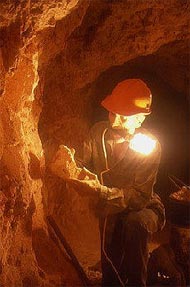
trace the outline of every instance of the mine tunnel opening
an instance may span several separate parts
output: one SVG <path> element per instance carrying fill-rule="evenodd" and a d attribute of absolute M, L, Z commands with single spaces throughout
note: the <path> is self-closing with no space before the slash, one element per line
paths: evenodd
<path fill-rule="evenodd" d="M 139 78 L 145 81 L 150 88 L 153 96 L 152 111 L 143 124 L 143 126 L 152 132 L 160 141 L 162 148 L 162 156 L 156 184 L 154 189 L 160 196 L 165 204 L 167 221 L 170 217 L 169 195 L 177 189 L 171 182 L 168 175 L 172 174 L 183 181 L 188 184 L 189 180 L 189 107 L 186 88 L 186 70 L 182 77 L 182 84 L 176 86 L 175 79 L 171 78 L 167 73 L 169 69 L 175 69 L 176 77 L 181 74 L 181 66 L 177 64 L 173 66 L 173 58 L 168 61 L 167 54 L 173 45 L 178 53 L 183 53 L 186 60 L 184 49 L 180 50 L 180 43 L 175 42 L 168 45 L 151 55 L 138 57 L 121 65 L 111 67 L 98 75 L 93 82 L 85 83 L 83 87 L 75 88 L 75 79 L 73 75 L 68 75 L 69 80 L 66 86 L 62 71 L 62 55 L 60 54 L 55 57 L 47 68 L 44 88 L 42 100 L 43 102 L 43 107 L 39 123 L 39 132 L 45 153 L 47 166 L 61 143 L 76 150 L 76 157 L 80 157 L 82 150 L 83 142 L 86 137 L 91 126 L 99 121 L 108 119 L 108 113 L 100 104 L 103 98 L 110 94 L 115 85 L 125 79 L 130 78 Z M 61 179 L 53 176 L 53 178 L 47 173 L 44 182 L 45 190 L 44 195 L 46 199 L 47 213 L 52 215 L 60 227 L 62 232 L 67 239 L 78 259 L 84 268 L 88 268 L 96 265 L 100 258 L 99 250 L 100 244 L 97 220 L 89 209 L 89 202 L 78 195 L 67 189 L 65 182 Z M 89 227 L 93 224 L 94 228 L 93 232 L 89 233 Z M 159 67 L 155 64 L 159 61 Z M 163 49 L 165 55 L 162 57 Z M 168 233 L 165 240 L 168 240 Z"/>
<path fill-rule="evenodd" d="M 113 66 L 101 73 L 92 83 L 86 84 L 81 88 L 73 91 L 70 86 L 67 91 L 65 89 L 61 69 L 61 55 L 57 56 L 48 68 L 45 83 L 43 99 L 43 107 L 39 124 L 39 132 L 45 152 L 47 163 L 50 160 L 60 144 L 75 148 L 77 157 L 81 154 L 83 142 L 91 126 L 99 121 L 108 119 L 108 113 L 100 104 L 103 98 L 110 94 L 115 85 L 125 79 L 130 78 L 139 78 L 145 81 L 152 91 L 153 98 L 152 109 L 152 114 L 148 116 L 143 126 L 152 132 L 160 141 L 162 148 L 162 155 L 155 190 L 160 196 L 165 204 L 167 219 L 168 220 L 170 216 L 169 211 L 169 195 L 177 189 L 170 181 L 167 175 L 172 174 L 188 184 L 189 180 L 189 106 L 186 91 L 183 85 L 176 89 L 174 81 L 161 76 L 166 73 L 163 59 L 163 69 L 159 70 L 155 65 L 156 60 L 162 61 L 159 51 L 153 55 L 142 56 L 129 61 L 121 65 Z M 81 202 L 80 196 L 76 195 L 72 198 L 71 191 L 68 191 L 63 180 L 54 176 L 53 181 L 45 180 L 45 185 L 47 201 L 47 207 L 48 213 L 52 214 L 59 226 L 71 245 L 80 263 L 87 268 L 90 266 L 97 266 L 100 258 L 99 249 L 98 229 L 93 217 L 89 217 L 88 203 Z M 93 232 L 89 234 L 89 225 L 93 223 L 95 227 Z M 176 75 L 180 74 L 181 70 L 176 69 Z M 70 83 L 71 87 L 74 82 L 74 77 Z M 170 45 L 164 48 L 169 51 Z M 172 66 L 167 69 L 173 69 Z M 79 238 L 76 234 L 80 234 Z M 166 236 L 168 241 L 168 233 Z"/>
<path fill-rule="evenodd" d="M 132 60 L 121 66 L 113 67 L 101 74 L 91 89 L 92 91 L 92 101 L 93 111 L 91 117 L 91 122 L 93 124 L 100 120 L 107 120 L 109 114 L 101 106 L 100 104 L 103 98 L 110 94 L 116 84 L 128 78 L 139 78 L 145 81 L 151 89 L 153 97 L 152 108 L 152 113 L 148 116 L 143 124 L 143 126 L 152 132 L 160 141 L 162 148 L 162 154 L 155 190 L 161 197 L 167 208 L 169 196 L 172 192 L 176 191 L 176 187 L 169 177 L 171 174 L 182 180 L 185 184 L 189 185 L 189 105 L 188 100 L 184 91 L 178 91 L 172 86 L 170 82 L 165 80 L 158 75 L 154 69 L 154 65 L 151 62 L 151 56 L 146 56 Z"/>
<path fill-rule="evenodd" d="M 187 42 L 176 41 L 163 46 L 151 55 L 140 56 L 121 64 L 116 65 L 110 64 L 110 67 L 99 71 L 93 80 L 86 75 L 84 83 L 78 82 L 78 77 L 66 61 L 73 61 L 63 52 L 58 53 L 48 64 L 42 74 L 45 75 L 44 88 L 42 94 L 42 110 L 39 122 L 39 133 L 45 154 L 47 170 L 44 180 L 44 189 L 43 193 L 47 214 L 51 214 L 60 227 L 61 231 L 67 239 L 78 259 L 84 267 L 95 266 L 100 259 L 100 241 L 97 220 L 90 210 L 88 201 L 75 192 L 67 188 L 63 180 L 49 174 L 48 165 L 56 151 L 61 143 L 76 150 L 76 157 L 80 157 L 84 140 L 91 126 L 98 121 L 107 120 L 108 114 L 100 105 L 102 99 L 110 93 L 115 85 L 124 79 L 137 78 L 144 80 L 151 89 L 153 97 L 152 114 L 148 116 L 143 126 L 152 132 L 159 140 L 162 146 L 162 156 L 155 190 L 161 197 L 165 204 L 167 213 L 169 213 L 169 196 L 171 192 L 176 191 L 176 187 L 171 184 L 167 174 L 172 174 L 188 184 L 189 180 L 189 105 L 187 95 L 188 79 L 187 81 L 188 59 L 186 52 Z M 89 226 L 93 226 L 93 232 L 89 232 Z"/>
<path fill-rule="evenodd" d="M 64 144 L 74 148 L 77 156 L 81 154 L 83 142 L 90 127 L 95 123 L 99 121 L 108 119 L 108 113 L 100 104 L 102 99 L 109 94 L 117 83 L 128 78 L 141 78 L 147 83 L 151 90 L 153 95 L 153 111 L 142 125 L 146 128 L 150 129 L 158 138 L 162 147 L 162 154 L 158 177 L 155 189 L 162 198 L 167 206 L 170 193 L 177 189 L 171 182 L 168 175 L 172 174 L 188 185 L 189 183 L 189 105 L 187 97 L 187 73 L 188 59 L 185 52 L 186 44 L 177 41 L 164 46 L 155 53 L 151 55 L 138 57 L 121 65 L 113 66 L 101 73 L 93 82 L 86 84 L 80 89 L 72 89 L 72 83 L 75 87 L 75 78 L 68 74 L 69 82 L 67 89 L 63 86 L 65 82 L 62 76 L 62 54 L 58 55 L 47 68 L 43 98 L 43 107 L 39 124 L 39 133 L 44 146 L 48 143 L 55 147 L 45 155 L 48 157 L 52 156 L 59 144 Z M 176 78 L 172 78 L 166 73 L 175 68 Z M 179 60 L 174 65 L 173 63 L 176 53 L 182 56 L 178 59 L 182 59 L 179 66 Z M 171 47 L 175 49 L 175 54 L 169 60 L 168 57 Z M 181 83 L 176 84 L 181 73 Z M 182 74 L 182 68 L 185 62 L 185 69 Z"/>

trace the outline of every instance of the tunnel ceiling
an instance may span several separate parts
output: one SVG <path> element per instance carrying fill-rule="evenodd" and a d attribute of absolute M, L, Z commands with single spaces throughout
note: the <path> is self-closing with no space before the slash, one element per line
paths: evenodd
<path fill-rule="evenodd" d="M 54 247 L 55 258 L 48 247 L 52 245 L 47 230 L 46 216 L 48 208 L 46 203 L 48 190 L 44 183 L 43 164 L 44 166 L 43 147 L 46 139 L 56 134 L 56 139 L 76 148 L 81 143 L 89 128 L 91 116 L 94 110 L 95 91 L 99 82 L 105 77 L 103 90 L 110 89 L 110 82 L 117 82 L 118 76 L 113 76 L 112 69 L 120 74 L 125 73 L 132 75 L 135 70 L 139 69 L 143 72 L 153 73 L 184 97 L 188 97 L 189 79 L 189 38 L 190 2 L 183 0 L 143 0 L 57 0 L 53 1 L 47 0 L 28 1 L 2 0 L 0 4 L 0 151 L 1 167 L 0 171 L 2 196 L 1 216 L 3 220 L 0 232 L 1 250 L 0 277 L 0 286 L 56 286 L 54 284 L 77 285 L 80 281 L 73 267 L 63 255 Z M 78 257 L 85 266 L 96 262 L 98 255 L 97 222 L 88 209 L 88 204 L 82 203 L 78 195 L 64 193 L 65 186 L 60 184 L 52 195 L 53 209 L 59 204 L 59 199 L 63 200 L 62 217 L 64 232 Z M 94 233 L 89 234 L 88 226 L 94 223 Z M 81 240 L 77 241 L 76 236 L 77 232 Z M 102 94 L 96 97 L 101 100 Z M 39 243 L 43 242 L 44 249 Z M 59 133 L 64 125 L 64 130 Z M 77 206 L 72 206 L 73 201 Z M 44 260 L 49 263 L 44 265 Z"/>
<path fill-rule="evenodd" d="M 104 1 L 100 0 L 92 1 L 60 1 L 50 3 L 46 0 L 29 4 L 25 1 L 5 1 L 5 3 L 1 3 L 1 18 L 2 34 L 3 38 L 1 46 L 6 57 L 4 58 L 6 69 L 14 67 L 14 61 L 20 48 L 27 47 L 25 52 L 32 53 L 34 48 L 32 44 L 36 45 L 39 53 L 39 70 L 43 70 L 44 65 L 52 64 L 50 60 L 61 54 L 62 74 L 65 86 L 70 85 L 70 78 L 74 76 L 75 80 L 71 83 L 75 89 L 83 86 L 87 83 L 91 82 L 103 71 L 114 65 L 121 65 L 126 62 L 139 56 L 153 54 L 162 46 L 175 41 L 181 42 L 182 47 L 184 41 L 189 38 L 189 5 L 188 1 L 113 1 Z M 4 51 L 8 47 L 9 53 Z"/>
<path fill-rule="evenodd" d="M 89 118 L 92 111 L 90 103 L 91 92 L 85 93 L 83 89 L 95 83 L 100 74 L 104 73 L 114 66 L 130 65 L 130 62 L 141 57 L 146 57 L 146 64 L 144 69 L 149 69 L 150 73 L 154 72 L 166 82 L 170 83 L 173 88 L 187 95 L 189 79 L 188 69 L 189 65 L 188 60 L 189 47 L 188 11 L 189 7 L 188 3 L 183 2 L 182 7 L 180 2 L 140 1 L 90 1 L 82 20 L 78 26 L 74 28 L 72 32 L 68 37 L 64 49 L 57 50 L 57 54 L 46 63 L 45 74 L 45 88 L 43 96 L 44 107 L 42 115 L 42 125 L 52 124 L 56 121 L 62 120 L 65 115 L 64 125 L 68 116 L 73 117 L 79 116 Z M 54 42 L 62 38 L 62 34 L 63 28 L 58 28 L 64 26 L 64 21 L 56 24 L 55 31 L 57 32 L 52 34 Z M 142 71 L 144 58 L 141 65 L 138 59 L 137 61 Z M 115 84 L 118 77 L 112 78 L 111 82 Z M 107 86 L 102 89 L 109 88 L 111 84 L 107 79 Z M 178 12 L 183 13 L 183 17 L 178 16 Z M 77 98 L 83 99 L 83 102 L 78 101 Z M 45 59 L 41 57 L 42 63 Z M 69 139 L 71 137 L 68 130 Z M 97 95 L 98 98 L 103 95 Z"/>
<path fill-rule="evenodd" d="M 75 77 L 72 85 L 75 89 L 83 87 L 86 84 L 93 81 L 103 71 L 114 65 L 121 65 L 126 62 L 139 56 L 153 54 L 162 46 L 175 41 L 179 41 L 183 44 L 184 41 L 189 38 L 188 19 L 188 2 L 155 1 L 90 1 L 81 22 L 72 32 L 68 37 L 64 48 L 56 54 L 60 54 L 63 74 L 65 86 L 69 85 L 71 76 Z M 52 34 L 53 38 L 57 43 L 63 37 L 64 22 L 56 25 L 55 30 Z M 183 18 L 179 16 L 183 14 Z M 41 61 L 46 61 L 46 58 Z"/>

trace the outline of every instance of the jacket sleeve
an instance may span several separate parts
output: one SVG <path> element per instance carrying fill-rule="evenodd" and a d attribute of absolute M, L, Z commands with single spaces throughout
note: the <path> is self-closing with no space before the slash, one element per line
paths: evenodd
<path fill-rule="evenodd" d="M 150 202 L 152 195 L 153 191 L 153 187 L 156 181 L 157 174 L 160 160 L 161 149 L 159 143 L 157 143 L 157 147 L 155 151 L 150 156 L 146 156 L 142 157 L 136 169 L 133 183 L 129 186 L 120 189 L 116 187 L 110 188 L 105 186 L 101 186 L 100 197 L 104 202 L 104 205 L 109 213 L 115 213 L 123 211 L 124 209 L 133 210 L 139 210 L 147 206 Z"/>

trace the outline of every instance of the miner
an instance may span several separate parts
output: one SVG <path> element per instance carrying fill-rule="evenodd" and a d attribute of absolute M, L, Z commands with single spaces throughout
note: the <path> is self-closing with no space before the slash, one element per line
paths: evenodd
<path fill-rule="evenodd" d="M 153 190 L 157 175 L 160 160 L 161 150 L 159 142 L 151 133 L 140 127 L 145 119 L 151 112 L 151 108 L 152 96 L 149 87 L 140 79 L 127 79 L 117 84 L 114 88 L 111 94 L 104 99 L 101 104 L 108 112 L 108 121 L 97 122 L 91 129 L 88 138 L 84 144 L 83 165 L 89 170 L 97 175 L 98 180 L 87 178 L 87 180 L 75 179 L 70 179 L 69 183 L 81 194 L 92 196 L 97 199 L 96 213 L 98 214 L 100 223 L 101 245 L 102 281 L 102 286 L 146 286 L 148 254 L 148 244 L 151 234 L 163 228 L 165 221 L 165 214 L 164 207 L 159 197 Z"/>

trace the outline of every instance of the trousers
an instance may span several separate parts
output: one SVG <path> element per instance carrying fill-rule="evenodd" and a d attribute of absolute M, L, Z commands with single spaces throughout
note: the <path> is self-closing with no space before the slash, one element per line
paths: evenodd
<path fill-rule="evenodd" d="M 108 244 L 104 243 L 105 237 L 101 235 L 102 240 L 101 244 L 102 246 L 101 251 L 102 273 L 102 287 L 137 286 L 146 286 L 148 255 L 148 242 L 152 233 L 157 231 L 163 223 L 160 220 L 158 215 L 151 209 L 145 208 L 139 211 L 131 211 L 127 213 L 121 213 L 118 215 L 114 225 L 114 229 Z M 105 226 L 105 235 L 106 237 L 106 230 L 109 226 Z M 100 232 L 103 232 L 101 228 Z"/>

